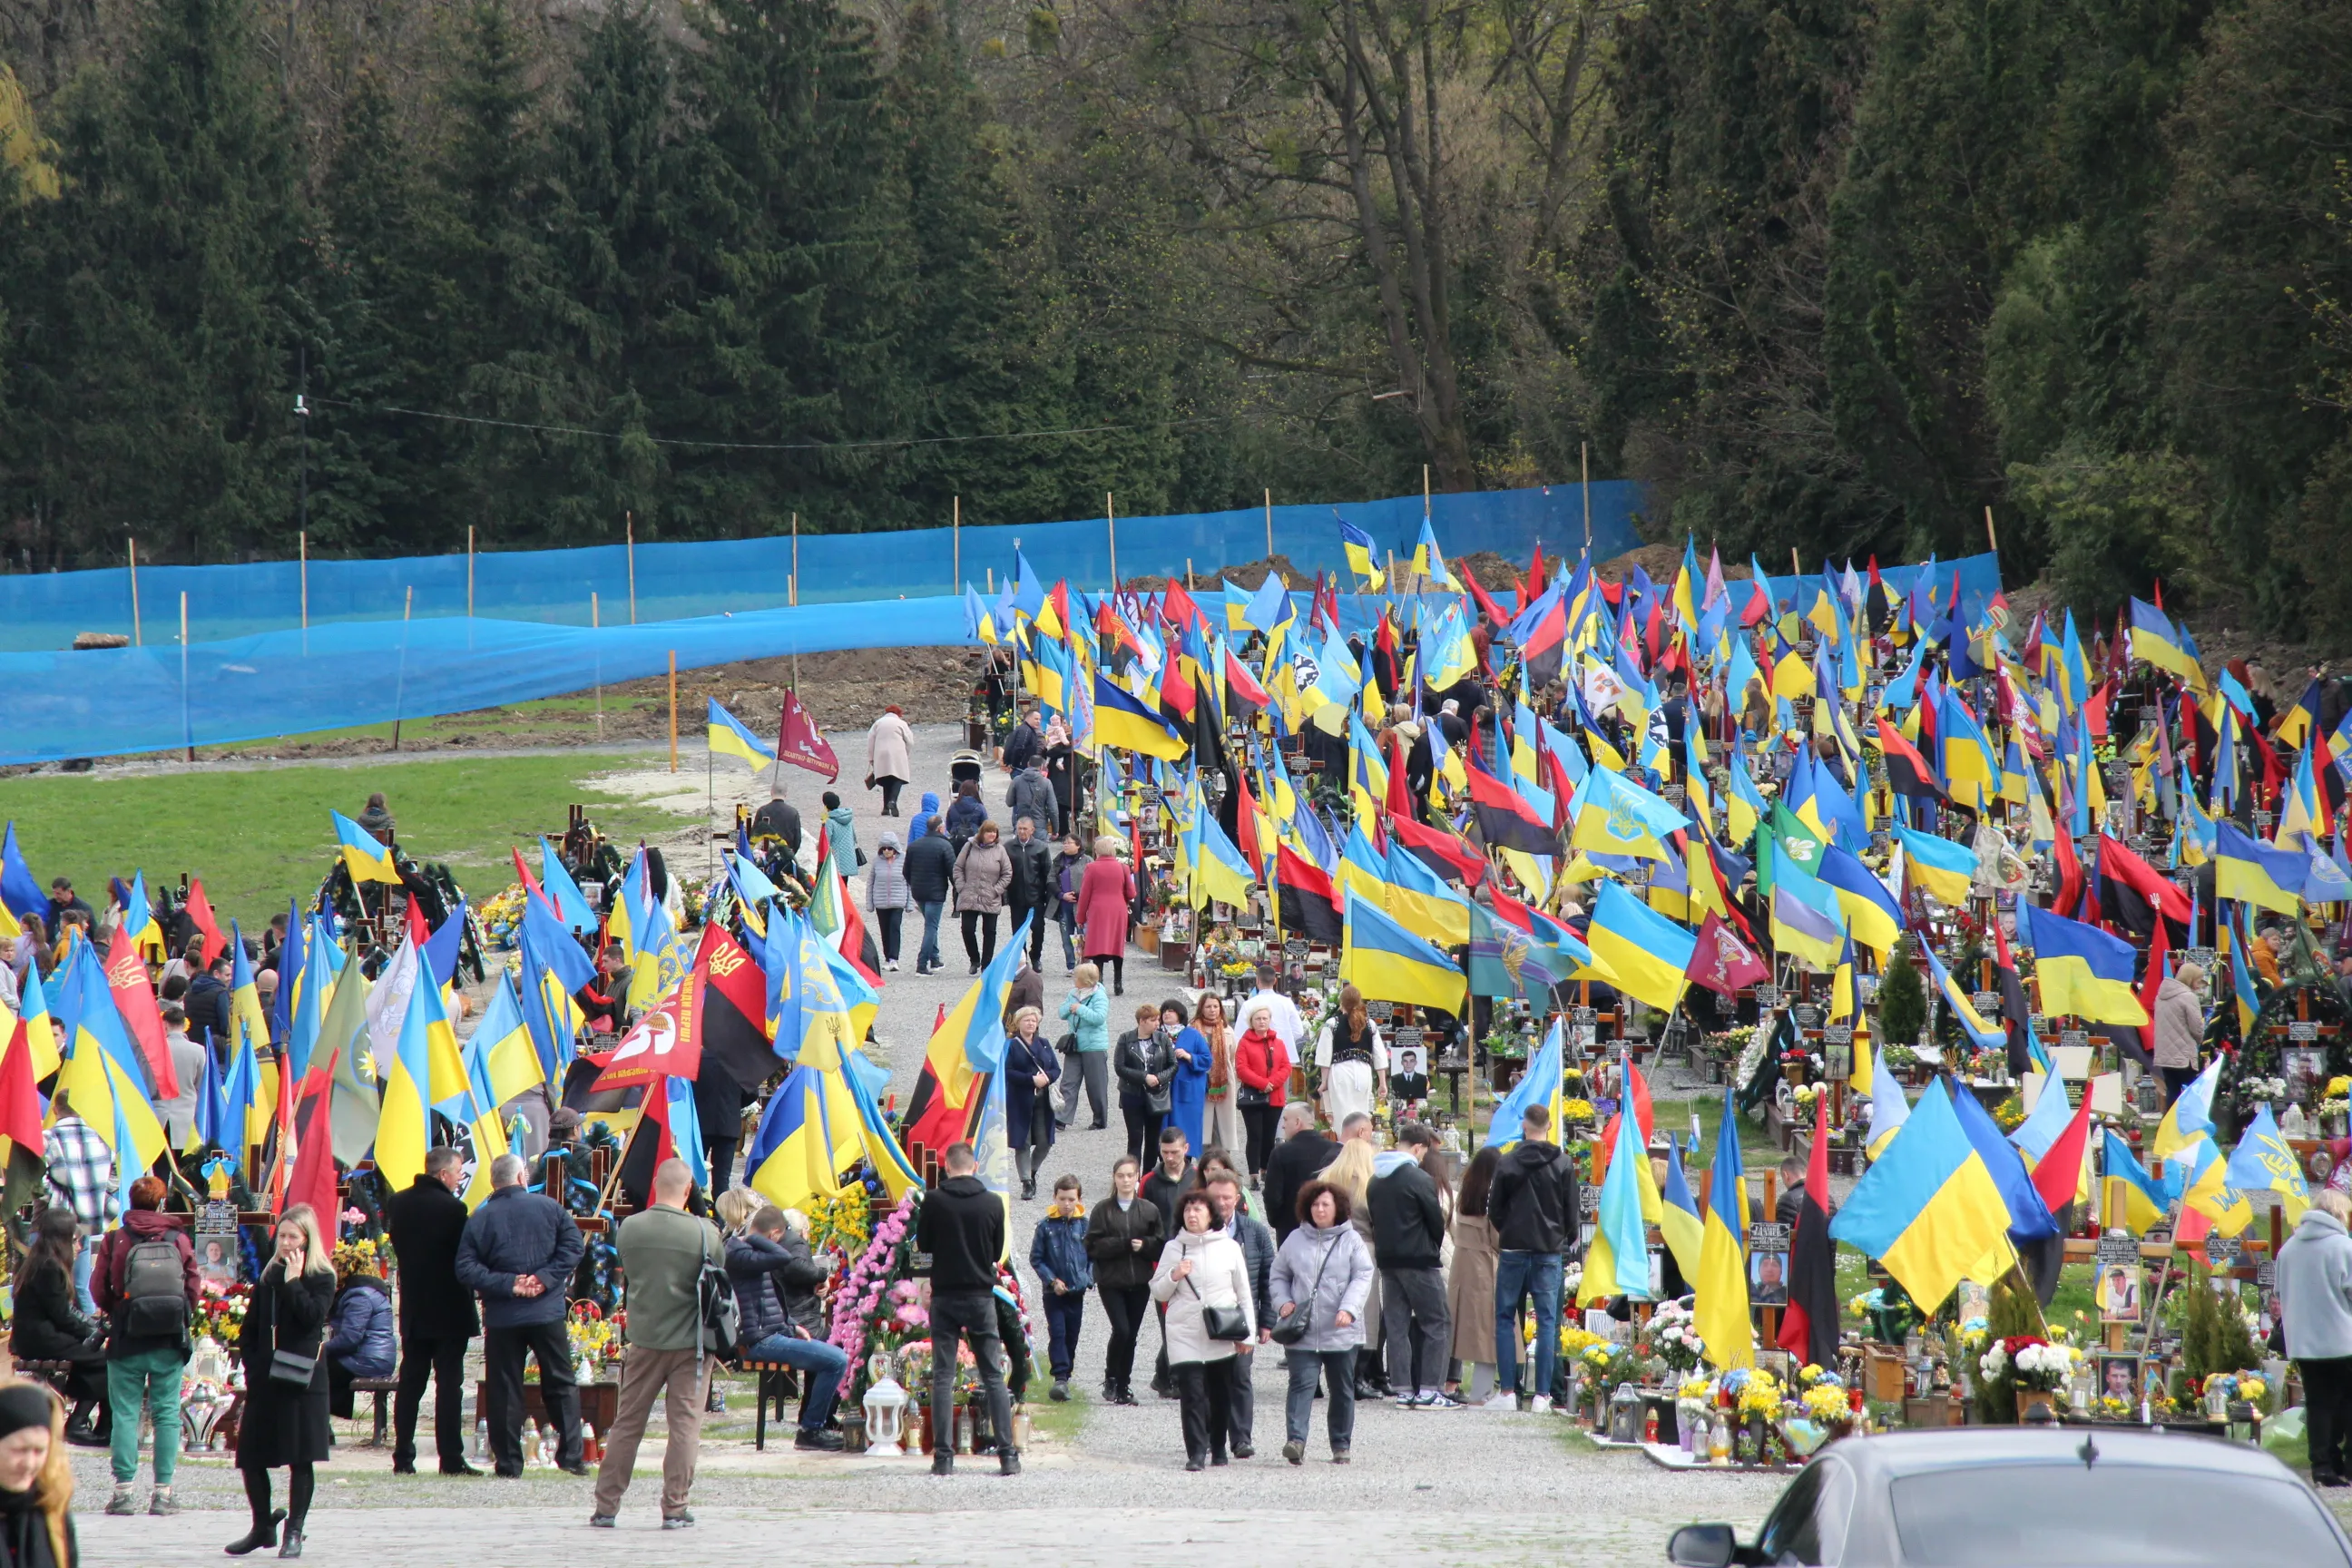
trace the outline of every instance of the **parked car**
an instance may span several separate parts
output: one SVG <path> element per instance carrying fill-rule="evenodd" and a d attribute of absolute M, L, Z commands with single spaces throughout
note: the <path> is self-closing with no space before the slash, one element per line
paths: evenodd
<path fill-rule="evenodd" d="M 1741 1545 L 1729 1524 L 1699 1524 L 1678 1529 L 1668 1543 L 1668 1558 L 1682 1568 L 1796 1564 L 1896 1568 L 2295 1568 L 2352 1565 L 2352 1542 L 2315 1491 L 2273 1456 L 2252 1446 L 2153 1429 L 1995 1426 L 1900 1433 L 1834 1443 L 1819 1453 L 1781 1495 L 1753 1544 Z"/>

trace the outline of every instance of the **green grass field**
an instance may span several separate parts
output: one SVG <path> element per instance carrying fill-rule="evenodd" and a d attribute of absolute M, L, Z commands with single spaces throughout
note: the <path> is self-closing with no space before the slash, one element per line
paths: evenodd
<path fill-rule="evenodd" d="M 330 868 L 335 841 L 328 810 L 356 816 L 372 791 L 383 791 L 395 816 L 403 849 L 423 859 L 446 861 L 470 896 L 483 899 L 505 888 L 514 878 L 509 847 L 562 831 L 571 802 L 584 803 L 604 833 L 621 842 L 676 826 L 680 819 L 597 789 L 584 781 L 626 764 L 611 753 L 576 752 L 520 758 L 370 761 L 359 765 L 289 765 L 261 770 L 127 777 L 40 775 L 0 780 L 0 816 L 13 820 L 26 863 L 44 886 L 55 875 L 69 876 L 84 898 L 102 909 L 107 878 L 143 868 L 152 885 L 176 884 L 183 870 L 202 878 L 215 910 L 256 931 L 292 896 L 308 899 Z"/>

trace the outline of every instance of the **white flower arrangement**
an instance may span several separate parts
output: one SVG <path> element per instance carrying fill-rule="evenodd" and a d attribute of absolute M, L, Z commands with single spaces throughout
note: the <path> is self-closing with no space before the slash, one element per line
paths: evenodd
<path fill-rule="evenodd" d="M 2242 1098 L 2260 1100 L 2282 1098 L 2286 1092 L 2287 1087 L 2284 1079 L 2276 1077 L 2260 1078 L 2250 1077 L 2240 1080 L 2239 1087 Z"/>
<path fill-rule="evenodd" d="M 1770 1047 L 1773 1031 L 1771 1016 L 1768 1015 L 1766 1020 L 1757 1026 L 1738 1060 L 1735 1081 L 1741 1084 L 1747 1084 L 1761 1067 Z"/>
<path fill-rule="evenodd" d="M 2025 1346 L 2018 1353 L 2015 1359 L 2017 1372 L 2026 1377 L 2041 1380 L 2062 1381 L 2071 1373 L 2074 1357 L 2068 1348 L 2053 1344 Z"/>
<path fill-rule="evenodd" d="M 1979 1369 L 1983 1376 L 1989 1380 L 1997 1379 L 2004 1373 L 2008 1366 L 2008 1354 L 2003 1343 L 1997 1340 L 1992 1342 L 1979 1360 Z"/>

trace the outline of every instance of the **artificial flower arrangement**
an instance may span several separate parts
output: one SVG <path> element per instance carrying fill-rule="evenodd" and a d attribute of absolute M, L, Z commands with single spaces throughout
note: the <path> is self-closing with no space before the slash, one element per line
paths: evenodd
<path fill-rule="evenodd" d="M 2239 1081 L 2236 1087 L 2238 1099 L 2242 1102 L 2277 1100 L 2284 1097 L 2287 1090 L 2285 1080 L 2278 1077 L 2249 1077 Z"/>
<path fill-rule="evenodd" d="M 1650 1354 L 1662 1361 L 1669 1373 L 1678 1373 L 1696 1368 L 1700 1363 L 1702 1344 L 1693 1322 L 1693 1312 L 1677 1300 L 1659 1302 L 1643 1333 L 1643 1343 Z"/>
<path fill-rule="evenodd" d="M 1593 1125 L 1597 1119 L 1595 1108 L 1590 1100 L 1580 1098 L 1563 1100 L 1561 1110 L 1561 1121 L 1564 1128 Z"/>
<path fill-rule="evenodd" d="M 1979 1369 L 1986 1379 L 1997 1379 L 2007 1370 L 2015 1386 L 2041 1393 L 2058 1393 L 2066 1386 L 2080 1354 L 2071 1346 L 2053 1343 L 2038 1336 L 2013 1336 L 1990 1344 L 1979 1359 Z"/>
<path fill-rule="evenodd" d="M 250 1285 L 244 1282 L 224 1285 L 210 1279 L 200 1280 L 196 1326 L 199 1336 L 207 1336 L 225 1347 L 234 1348 L 241 1337 L 242 1326 L 252 1292 Z"/>
<path fill-rule="evenodd" d="M 1993 1116 L 1996 1124 L 2004 1133 L 2012 1131 L 2023 1122 L 2027 1114 L 2021 1095 L 2011 1094 L 2003 1099 L 1994 1109 Z"/>
<path fill-rule="evenodd" d="M 1776 1419 L 1782 1415 L 1785 1400 L 1784 1391 L 1778 1378 L 1769 1372 L 1758 1369 L 1749 1371 L 1738 1388 L 1735 1408 L 1742 1417 Z"/>
<path fill-rule="evenodd" d="M 871 1239 L 872 1226 L 867 1190 L 860 1184 L 852 1184 L 845 1186 L 837 1195 L 819 1199 L 809 1205 L 806 1212 L 810 1226 L 810 1244 L 814 1249 L 833 1252 L 846 1261 L 859 1254 Z"/>
<path fill-rule="evenodd" d="M 686 876 L 677 878 L 684 928 L 699 927 L 703 922 L 711 890 L 706 879 Z"/>
<path fill-rule="evenodd" d="M 1802 1414 L 1809 1419 L 1827 1425 L 1845 1423 L 1852 1418 L 1853 1414 L 1848 1394 L 1843 1388 L 1832 1383 L 1822 1383 L 1804 1390 L 1798 1402 Z"/>
<path fill-rule="evenodd" d="M 361 1237 L 341 1242 L 335 1247 L 332 1256 L 333 1265 L 339 1279 L 363 1273 L 381 1279 L 389 1279 L 393 1258 L 389 1240 L 383 1238 Z"/>
<path fill-rule="evenodd" d="M 477 912 L 485 938 L 493 950 L 503 951 L 516 949 L 529 896 L 520 883 L 512 883 L 480 907 Z"/>
<path fill-rule="evenodd" d="M 606 1318 L 595 1301 L 583 1300 L 572 1304 L 566 1327 L 574 1366 L 584 1365 L 592 1374 L 608 1365 L 620 1349 L 621 1340 L 616 1322 Z"/>
<path fill-rule="evenodd" d="M 921 1194 L 911 1190 L 879 1225 L 866 1247 L 833 1293 L 834 1312 L 828 1341 L 845 1352 L 849 1361 L 844 1375 L 844 1396 L 858 1395 L 858 1384 L 866 1377 L 869 1342 L 876 1352 L 893 1351 L 910 1335 L 904 1324 L 895 1321 L 896 1312 L 881 1310 L 885 1292 L 907 1276 L 913 1216 Z"/>

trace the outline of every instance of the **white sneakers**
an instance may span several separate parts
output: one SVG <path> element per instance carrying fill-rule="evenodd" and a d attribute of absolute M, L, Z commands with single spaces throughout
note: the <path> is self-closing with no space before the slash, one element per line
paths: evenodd
<path fill-rule="evenodd" d="M 1531 1413 L 1538 1415 L 1550 1414 L 1553 1404 L 1548 1395 L 1538 1394 L 1533 1397 L 1531 1403 Z"/>
<path fill-rule="evenodd" d="M 1516 1413 L 1518 1408 L 1516 1394 L 1505 1391 L 1497 1391 L 1480 1405 L 1479 1408 L 1486 1411 L 1502 1413 Z"/>

